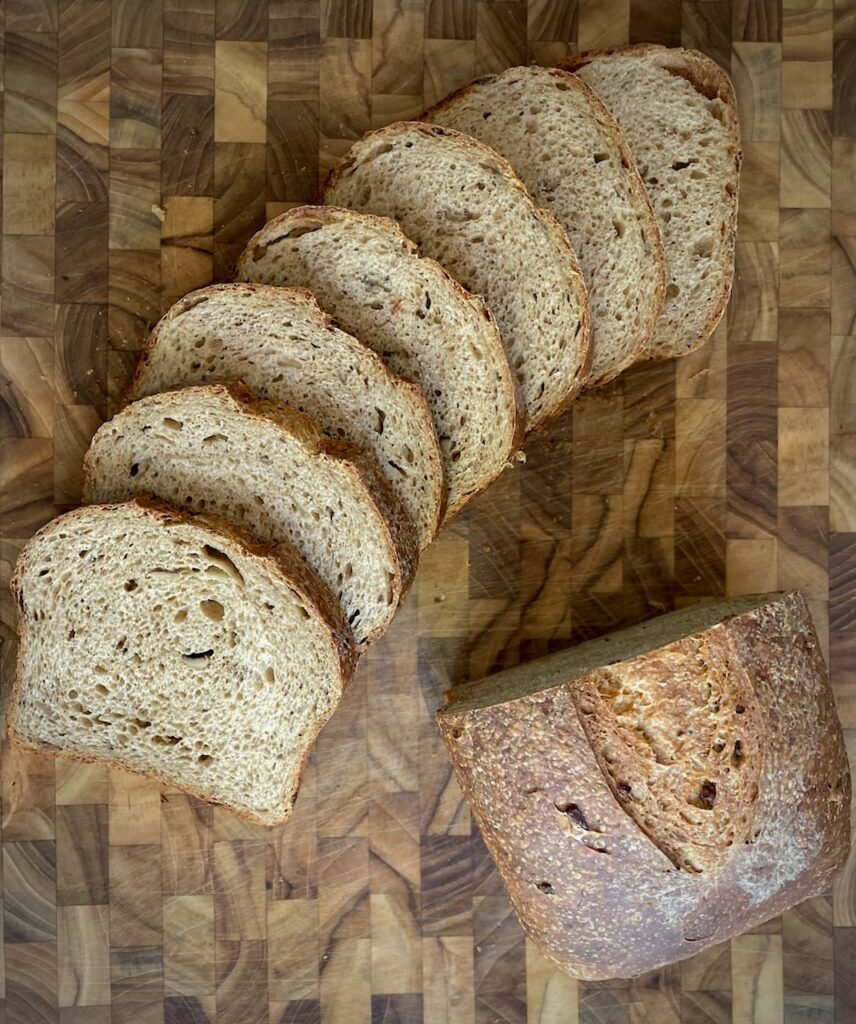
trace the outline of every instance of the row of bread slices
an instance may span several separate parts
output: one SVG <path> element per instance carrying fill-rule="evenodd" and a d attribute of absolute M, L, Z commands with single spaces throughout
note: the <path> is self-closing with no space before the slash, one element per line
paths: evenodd
<path fill-rule="evenodd" d="M 147 616 L 148 627 L 124 632 L 119 667 L 89 648 L 91 629 L 65 623 L 71 641 L 97 661 L 101 700 L 71 698 L 58 668 L 51 684 L 75 720 L 91 724 L 58 734 L 47 697 L 34 703 L 26 691 L 38 679 L 35 628 L 25 578 L 44 567 L 35 547 L 24 558 L 16 581 L 32 664 L 23 663 L 13 729 L 24 740 L 80 755 L 107 756 L 182 784 L 266 821 L 286 814 L 307 744 L 333 706 L 358 652 L 384 633 L 415 572 L 418 555 L 438 530 L 510 463 L 525 435 L 567 407 L 581 389 L 608 381 L 637 358 L 678 354 L 699 344 L 718 320 L 730 287 L 738 152 L 733 96 L 726 78 L 700 55 L 646 47 L 606 56 L 579 68 L 614 67 L 615 90 L 599 85 L 618 122 L 580 77 L 556 69 L 517 68 L 469 86 L 417 121 L 392 125 L 360 140 L 329 177 L 324 206 L 295 208 L 268 224 L 249 244 L 238 264 L 239 283 L 216 285 L 190 294 L 170 310 L 154 331 L 130 389 L 131 403 L 97 432 L 84 463 L 84 501 L 104 504 L 148 493 L 196 517 L 216 516 L 260 542 L 280 545 L 280 565 L 291 565 L 293 598 L 304 612 L 280 640 L 246 627 L 246 571 L 224 572 L 222 542 L 190 545 L 198 561 L 166 573 L 161 552 L 152 566 L 116 576 L 117 600 L 99 615 Z M 253 778 L 230 788 L 236 769 L 203 738 L 211 723 L 212 688 L 235 695 L 229 711 L 257 724 L 246 729 L 245 743 L 258 747 L 258 732 L 277 722 L 266 769 L 251 760 Z M 643 95 L 657 78 L 677 131 L 662 127 L 671 149 L 635 141 L 621 112 L 628 76 Z M 141 652 L 153 643 L 182 710 L 178 720 L 155 729 L 150 660 Z M 314 666 L 271 664 L 291 644 L 294 631 L 326 630 L 336 640 Z M 172 524 L 174 532 L 212 528 L 174 518 L 168 510 L 111 511 L 127 537 L 127 519 Z M 51 590 L 55 569 L 34 578 L 55 617 L 71 613 Z M 100 579 L 116 554 L 89 547 L 78 569 L 95 557 Z M 168 575 L 201 592 L 189 601 L 171 579 L 169 600 L 158 598 Z M 168 617 L 174 666 L 157 640 Z M 308 672 L 299 684 L 311 698 L 297 701 L 295 677 Z M 688 270 L 680 254 L 689 246 L 697 250 Z M 647 193 L 633 156 L 644 162 Z M 74 527 L 89 529 L 84 511 Z"/>

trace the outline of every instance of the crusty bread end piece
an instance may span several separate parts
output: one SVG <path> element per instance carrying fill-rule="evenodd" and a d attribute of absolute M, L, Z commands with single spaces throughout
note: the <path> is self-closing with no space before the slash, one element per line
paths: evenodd
<path fill-rule="evenodd" d="M 686 354 L 706 342 L 726 308 L 733 280 L 740 165 L 742 158 L 736 98 L 729 78 L 715 62 L 698 51 L 644 44 L 624 48 L 586 53 L 568 60 L 565 67 L 584 79 L 616 117 L 640 172 L 658 220 L 665 249 L 667 284 L 663 310 L 647 349 L 647 358 L 668 358 Z"/>
<path fill-rule="evenodd" d="M 689 607 L 452 690 L 438 720 L 463 789 L 526 932 L 537 945 L 569 973 L 591 979 L 629 977 L 693 955 L 761 923 L 806 898 L 822 893 L 846 861 L 850 839 L 850 774 L 832 692 L 807 604 L 799 593 L 757 595 Z"/>
<path fill-rule="evenodd" d="M 301 771 L 314 738 L 336 706 L 354 670 L 355 658 L 352 635 L 332 595 L 288 545 L 259 546 L 224 522 L 208 516 L 191 517 L 147 498 L 123 504 L 82 507 L 51 522 L 25 545 L 12 582 L 20 639 L 17 676 L 10 700 L 8 722 L 11 738 L 37 752 L 118 765 L 226 806 L 247 819 L 268 825 L 283 821 L 291 811 Z"/>

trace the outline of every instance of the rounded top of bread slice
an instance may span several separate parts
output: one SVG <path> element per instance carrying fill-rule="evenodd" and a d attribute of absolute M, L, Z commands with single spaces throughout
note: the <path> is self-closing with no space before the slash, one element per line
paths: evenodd
<path fill-rule="evenodd" d="M 255 821 L 271 825 L 289 815 L 308 749 L 350 680 L 355 662 L 352 636 L 331 593 L 288 546 L 261 547 L 218 519 L 187 516 L 160 503 L 146 500 L 84 507 L 56 519 L 29 541 L 19 560 L 13 582 L 20 637 L 17 677 L 10 700 L 9 727 L 12 738 L 33 749 L 85 760 L 106 760 L 222 804 Z"/>
<path fill-rule="evenodd" d="M 249 242 L 237 265 L 240 279 L 309 288 L 340 326 L 372 348 L 396 374 L 421 386 L 434 418 L 448 491 L 446 523 L 497 477 L 513 456 L 522 434 L 523 423 L 516 386 L 493 317 L 481 299 L 469 294 L 433 260 L 423 256 L 391 219 L 327 206 L 305 206 L 290 210 L 266 224 Z"/>
<path fill-rule="evenodd" d="M 193 291 L 173 305 L 152 332 L 128 392 L 129 400 L 184 386 L 227 380 L 243 380 L 258 396 L 282 402 L 310 415 L 330 438 L 348 440 L 374 455 L 381 470 L 418 529 L 421 547 L 425 547 L 435 535 L 446 499 L 440 452 L 429 408 L 419 387 L 398 378 L 373 351 L 339 328 L 305 289 L 278 288 L 257 284 L 221 284 Z"/>
<path fill-rule="evenodd" d="M 348 442 L 329 440 L 312 419 L 281 404 L 260 399 L 240 384 L 217 384 L 197 386 L 147 397 L 126 407 L 95 434 L 84 461 L 84 500 L 97 502 L 122 500 L 146 491 L 190 512 L 215 512 L 265 542 L 289 541 L 339 599 L 361 649 L 383 634 L 415 573 L 418 549 L 415 530 L 371 457 Z"/>
<path fill-rule="evenodd" d="M 482 295 L 495 316 L 511 367 L 519 383 L 529 431 L 536 428 L 567 407 L 581 388 L 589 371 L 591 356 L 589 314 L 582 275 L 564 230 L 549 212 L 539 209 L 506 160 L 478 141 L 447 128 L 415 122 L 400 122 L 371 133 L 356 143 L 332 171 L 324 190 L 325 203 L 394 217 L 421 252 L 442 264 L 467 290 Z"/>
<path fill-rule="evenodd" d="M 617 49 L 585 53 L 566 62 L 567 68 L 586 80 L 617 119 L 642 177 L 659 223 L 665 251 L 667 280 L 664 307 L 646 351 L 651 358 L 667 358 L 691 352 L 708 338 L 725 310 L 733 280 L 739 174 L 741 160 L 740 135 L 735 94 L 727 75 L 714 61 L 698 51 L 644 44 Z"/>
<path fill-rule="evenodd" d="M 464 132 L 487 144 L 507 159 L 529 190 L 536 203 L 552 211 L 567 233 L 584 274 L 591 313 L 593 356 L 588 388 L 609 381 L 633 362 L 644 349 L 659 315 L 665 288 L 663 251 L 657 224 L 643 186 L 615 119 L 581 79 L 557 68 L 512 67 L 499 74 L 478 79 L 429 109 L 424 119 Z"/>

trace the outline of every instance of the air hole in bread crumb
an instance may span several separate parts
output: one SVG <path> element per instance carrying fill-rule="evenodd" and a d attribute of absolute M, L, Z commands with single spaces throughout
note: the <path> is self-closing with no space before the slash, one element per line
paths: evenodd
<path fill-rule="evenodd" d="M 197 758 L 198 763 L 203 765 L 208 763 L 213 760 L 213 755 L 207 754 L 200 754 Z"/>
<path fill-rule="evenodd" d="M 125 582 L 124 586 L 124 590 L 129 593 L 135 591 L 139 585 L 135 579 L 130 579 Z"/>
<path fill-rule="evenodd" d="M 185 659 L 193 660 L 206 659 L 212 657 L 215 650 L 211 649 L 206 649 L 206 650 L 194 652 L 190 652 L 183 655 Z"/>
<path fill-rule="evenodd" d="M 271 684 L 275 682 L 275 675 L 274 671 L 272 667 L 265 668 L 264 676 L 266 681 Z"/>
<path fill-rule="evenodd" d="M 666 289 L 665 296 L 667 300 L 676 298 L 680 290 L 677 284 L 671 282 Z"/>
<path fill-rule="evenodd" d="M 212 444 L 218 442 L 224 442 L 229 439 L 223 433 L 214 433 L 203 438 L 201 443 L 204 445 Z"/>
<path fill-rule="evenodd" d="M 613 227 L 617 237 L 619 238 L 623 237 L 625 228 L 623 222 L 619 220 L 613 218 Z"/>
<path fill-rule="evenodd" d="M 95 692 L 102 696 L 108 695 L 110 691 L 104 684 L 99 683 L 94 686 Z"/>
<path fill-rule="evenodd" d="M 609 154 L 601 152 L 596 152 L 593 156 L 594 163 L 597 164 L 604 161 L 608 159 Z"/>
<path fill-rule="evenodd" d="M 138 474 L 139 470 L 139 463 L 133 463 L 130 468 L 130 477 L 134 477 Z"/>
<path fill-rule="evenodd" d="M 181 742 L 182 737 L 174 736 L 171 735 L 163 736 L 155 734 L 151 738 L 151 743 L 162 746 L 174 746 Z"/>
<path fill-rule="evenodd" d="M 738 739 L 734 744 L 731 760 L 732 765 L 739 768 L 745 758 L 742 742 Z"/>
<path fill-rule="evenodd" d="M 200 601 L 200 608 L 203 614 L 212 621 L 221 621 L 224 616 L 224 606 L 219 602 L 212 599 Z"/>
<path fill-rule="evenodd" d="M 178 624 L 184 622 L 187 618 L 188 613 L 187 609 L 180 609 L 174 616 L 173 621 Z"/>
<path fill-rule="evenodd" d="M 706 779 L 701 784 L 697 793 L 688 803 L 697 808 L 704 810 L 712 810 L 714 806 L 717 793 L 717 788 L 714 782 Z"/>
<path fill-rule="evenodd" d="M 375 411 L 377 415 L 377 419 L 375 427 L 375 430 L 378 435 L 382 435 L 384 431 L 384 426 L 386 415 L 384 411 L 376 407 Z"/>
<path fill-rule="evenodd" d="M 551 883 L 547 881 L 542 881 L 537 883 L 536 884 L 536 888 L 544 894 L 550 895 L 554 894 L 555 891 Z"/>
<path fill-rule="evenodd" d="M 165 417 L 162 422 L 163 426 L 171 430 L 180 431 L 183 429 L 183 421 L 181 421 L 172 417 Z"/>

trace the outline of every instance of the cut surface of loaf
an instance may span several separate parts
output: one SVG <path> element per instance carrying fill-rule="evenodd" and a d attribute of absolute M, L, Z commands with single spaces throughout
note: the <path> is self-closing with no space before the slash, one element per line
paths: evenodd
<path fill-rule="evenodd" d="M 259 549 L 215 520 L 189 517 L 150 501 L 85 507 L 53 521 L 24 547 L 13 582 L 20 639 L 17 680 L 9 703 L 10 736 L 31 749 L 86 760 L 102 760 L 167 782 L 264 824 L 274 824 L 289 815 L 310 744 L 337 703 L 354 669 L 353 637 L 330 593 L 291 549 Z"/>
<path fill-rule="evenodd" d="M 489 485 L 512 459 L 521 435 L 522 422 L 514 382 L 494 320 L 482 301 L 468 294 L 434 261 L 420 256 L 415 246 L 392 220 L 332 207 L 300 207 L 278 216 L 253 237 L 238 262 L 238 275 L 242 280 L 308 288 L 342 327 L 379 354 L 394 373 L 421 386 L 432 413 L 440 445 L 448 493 L 446 522 L 459 512 L 470 499 Z"/>
<path fill-rule="evenodd" d="M 397 378 L 372 351 L 335 325 L 306 290 L 273 288 L 266 285 L 226 284 L 202 288 L 184 297 L 167 312 L 151 335 L 128 394 L 130 400 L 188 385 L 242 379 L 258 396 L 283 402 L 313 417 L 331 439 L 347 439 L 372 454 L 419 531 L 420 547 L 426 547 L 436 533 L 444 502 L 443 470 L 431 415 L 420 388 Z"/>
<path fill-rule="evenodd" d="M 386 629 L 415 572 L 417 554 L 416 531 L 370 457 L 347 442 L 329 441 L 312 419 L 283 405 L 259 399 L 241 385 L 211 384 L 150 396 L 126 407 L 95 434 L 84 461 L 84 501 L 92 502 L 118 501 L 147 492 L 190 512 L 216 513 L 265 542 L 289 541 L 341 602 L 360 649 L 379 637 Z"/>
<path fill-rule="evenodd" d="M 652 333 L 662 305 L 665 287 L 663 251 L 658 226 L 643 186 L 616 121 L 582 79 L 556 68 L 517 67 L 474 81 L 429 110 L 424 119 L 461 131 L 489 145 L 507 159 L 539 205 L 549 209 L 563 226 L 579 260 L 585 280 L 591 315 L 593 356 L 589 387 L 611 380 L 639 357 Z"/>
<path fill-rule="evenodd" d="M 691 607 L 452 690 L 438 719 L 460 781 L 525 930 L 540 947 L 570 973 L 585 978 L 629 977 L 691 955 L 757 925 L 805 898 L 823 892 L 846 859 L 849 846 L 850 776 L 830 687 L 807 605 L 799 593 L 761 595 Z"/>
<path fill-rule="evenodd" d="M 577 394 L 589 373 L 591 356 L 589 314 L 582 274 L 564 231 L 552 215 L 538 208 L 507 162 L 492 150 L 472 138 L 437 125 L 403 122 L 375 131 L 357 142 L 331 173 L 324 190 L 324 202 L 394 218 L 422 253 L 437 260 L 465 289 L 483 296 L 494 315 L 513 371 L 517 377 L 530 431 L 563 410 Z"/>
<path fill-rule="evenodd" d="M 645 354 L 652 359 L 683 355 L 703 344 L 717 324 L 728 302 L 733 276 L 740 161 L 740 135 L 735 95 L 727 75 L 713 61 L 698 51 L 642 44 L 617 50 L 588 53 L 569 60 L 565 66 L 586 81 L 616 117 L 642 177 L 659 223 L 665 251 L 667 282 L 664 307 Z"/>

